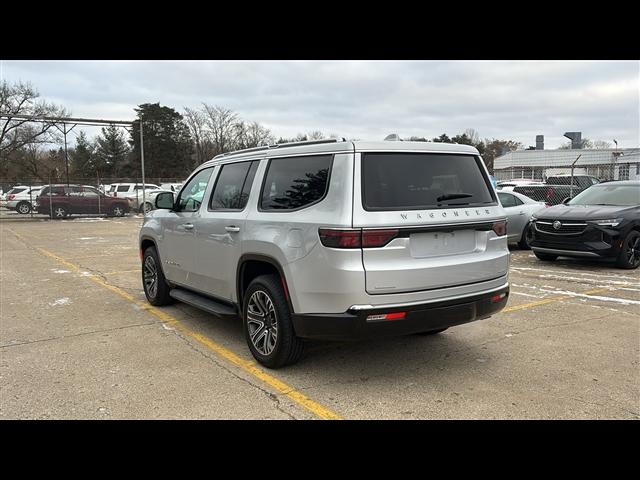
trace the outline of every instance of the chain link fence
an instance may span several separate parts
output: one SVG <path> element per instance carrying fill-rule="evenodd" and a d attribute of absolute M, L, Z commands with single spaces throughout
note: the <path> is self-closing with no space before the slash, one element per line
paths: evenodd
<path fill-rule="evenodd" d="M 630 149 L 556 150 L 525 150 L 510 152 L 494 160 L 494 175 L 500 188 L 519 192 L 537 201 L 543 201 L 550 205 L 561 203 L 565 198 L 573 196 L 597 182 L 606 182 L 618 180 L 640 180 L 640 148 L 628 148 Z"/>

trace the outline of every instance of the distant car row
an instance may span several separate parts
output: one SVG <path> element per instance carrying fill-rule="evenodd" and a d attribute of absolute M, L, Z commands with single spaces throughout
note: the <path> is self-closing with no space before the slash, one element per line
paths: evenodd
<path fill-rule="evenodd" d="M 143 193 L 143 186 L 139 183 L 115 183 L 97 188 L 87 185 L 67 185 L 63 184 L 47 186 L 31 186 L 23 185 L 15 186 L 6 193 L 0 195 L 0 206 L 17 212 L 21 214 L 28 214 L 34 211 L 56 218 L 63 218 L 71 214 L 104 214 L 120 216 L 130 211 L 141 212 L 147 212 L 155 208 L 155 196 L 161 192 L 177 192 L 182 185 L 177 183 L 157 185 L 153 184 L 145 184 Z M 143 206 L 143 197 L 145 201 Z"/>

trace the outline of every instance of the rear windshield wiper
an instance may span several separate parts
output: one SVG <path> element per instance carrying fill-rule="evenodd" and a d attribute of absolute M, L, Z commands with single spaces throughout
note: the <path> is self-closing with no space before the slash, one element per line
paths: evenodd
<path fill-rule="evenodd" d="M 440 196 L 436 198 L 436 201 L 441 202 L 439 201 L 447 200 L 463 198 L 473 197 L 473 194 L 465 193 L 454 193 L 450 194 L 445 194 Z"/>

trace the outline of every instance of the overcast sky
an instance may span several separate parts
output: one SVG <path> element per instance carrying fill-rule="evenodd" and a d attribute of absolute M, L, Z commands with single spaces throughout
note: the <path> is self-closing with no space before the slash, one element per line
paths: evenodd
<path fill-rule="evenodd" d="M 160 102 L 181 112 L 184 107 L 197 107 L 203 102 L 233 109 L 245 120 L 257 121 L 270 128 L 275 136 L 291 137 L 314 129 L 350 138 L 381 140 L 390 133 L 397 133 L 402 137 L 416 136 L 435 137 L 444 132 L 453 135 L 473 127 L 482 138 L 510 139 L 534 146 L 536 134 L 545 134 L 545 148 L 555 148 L 566 141 L 563 132 L 580 130 L 584 139 L 618 141 L 619 147 L 638 147 L 640 143 L 640 62 L 634 61 L 346 61 L 0 61 L 0 78 L 12 82 L 20 80 L 31 82 L 46 99 L 64 105 L 74 116 L 126 120 L 135 118 L 133 108 L 139 104 Z"/>

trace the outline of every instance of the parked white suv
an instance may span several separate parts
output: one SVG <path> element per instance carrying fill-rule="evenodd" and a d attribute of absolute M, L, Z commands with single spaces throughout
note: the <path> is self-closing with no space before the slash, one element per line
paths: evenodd
<path fill-rule="evenodd" d="M 107 195 L 120 198 L 126 198 L 129 202 L 129 206 L 132 211 L 140 212 L 143 213 L 143 183 L 114 183 L 110 185 L 110 187 Z M 158 192 L 160 188 L 157 184 L 145 183 L 144 186 L 145 200 L 147 203 L 145 211 L 150 210 L 153 205 L 153 194 Z"/>
<path fill-rule="evenodd" d="M 27 186 L 21 185 L 14 187 L 6 193 L 0 201 L 0 206 L 12 210 L 14 210 L 21 214 L 28 214 L 33 210 L 36 199 L 43 187 L 41 186 Z"/>
<path fill-rule="evenodd" d="M 156 209 L 145 217 L 139 236 L 144 290 L 149 303 L 162 306 L 176 299 L 220 316 L 241 316 L 250 351 L 260 364 L 274 368 L 298 361 L 306 338 L 341 340 L 387 335 L 441 332 L 451 326 L 486 318 L 502 309 L 507 302 L 509 257 L 505 216 L 478 151 L 467 145 L 417 142 L 353 142 L 328 140 L 261 147 L 219 156 L 197 168 L 175 199 L 172 193 L 157 194 Z"/>

